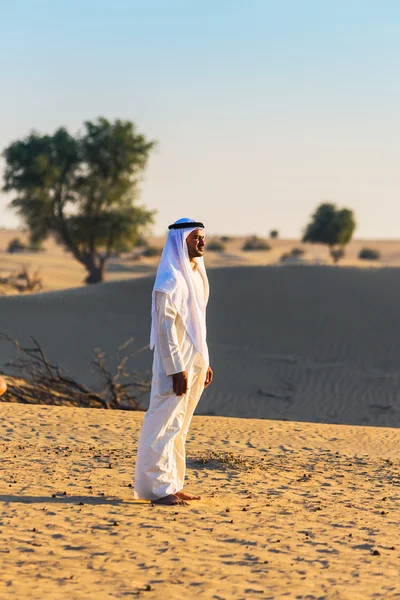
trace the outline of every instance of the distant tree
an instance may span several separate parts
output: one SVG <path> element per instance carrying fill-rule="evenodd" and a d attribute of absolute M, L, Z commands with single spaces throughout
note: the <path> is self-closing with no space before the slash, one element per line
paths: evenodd
<path fill-rule="evenodd" d="M 332 259 L 336 262 L 344 256 L 344 250 L 346 245 L 351 239 L 355 229 L 356 225 L 355 219 L 353 211 L 346 209 L 337 209 L 335 205 L 331 203 L 323 203 L 317 209 L 313 215 L 311 221 L 307 227 L 302 240 L 303 242 L 320 243 L 328 246 Z"/>
<path fill-rule="evenodd" d="M 271 230 L 269 235 L 271 239 L 277 239 L 279 236 L 279 231 L 277 230 Z"/>
<path fill-rule="evenodd" d="M 23 140 L 12 143 L 3 153 L 6 164 L 3 191 L 15 193 L 10 206 L 15 209 L 30 231 L 32 242 L 41 242 L 51 233 L 60 241 L 87 270 L 86 283 L 95 283 L 103 280 L 106 261 L 112 254 L 115 248 L 134 242 L 144 228 L 153 221 L 154 213 L 136 205 L 138 181 L 147 163 L 154 142 L 137 133 L 133 122 L 117 120 L 112 123 L 102 117 L 94 122 L 86 122 L 82 133 L 73 137 L 62 127 L 52 135 L 41 135 L 33 133 Z"/>

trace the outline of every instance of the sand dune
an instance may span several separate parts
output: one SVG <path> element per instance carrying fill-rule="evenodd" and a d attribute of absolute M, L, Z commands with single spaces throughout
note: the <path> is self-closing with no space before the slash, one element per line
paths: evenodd
<path fill-rule="evenodd" d="M 156 600 L 185 599 L 190 598 L 236 600 L 294 598 L 355 600 L 399 598 L 400 555 L 398 542 L 399 500 L 400 431 L 394 429 L 354 427 L 196 416 L 189 434 L 187 489 L 202 495 L 202 501 L 177 509 L 151 506 L 149 502 L 134 502 L 131 487 L 133 466 L 142 413 L 0 404 L 0 444 L 1 460 L 0 507 L 1 531 L 0 598 L 43 600 L 143 597 Z"/>
<path fill-rule="evenodd" d="M 400 329 L 400 277 L 397 269 L 371 269 L 312 267 L 306 268 L 240 267 L 233 269 L 210 269 L 209 274 L 212 292 L 208 316 L 210 352 L 216 380 L 205 394 L 198 409 L 198 413 L 228 416 L 387 426 L 398 426 L 400 422 L 400 347 L 398 340 Z M 27 344 L 32 334 L 41 342 L 49 357 L 66 367 L 77 378 L 87 383 L 96 383 L 96 376 L 89 368 L 92 350 L 97 346 L 114 356 L 116 347 L 133 335 L 135 339 L 134 349 L 148 344 L 152 277 L 29 296 L 0 298 L 0 329 Z M 146 350 L 129 366 L 144 370 L 151 369 L 151 352 Z M 11 349 L 6 343 L 0 343 L 0 367 L 9 359 Z"/>

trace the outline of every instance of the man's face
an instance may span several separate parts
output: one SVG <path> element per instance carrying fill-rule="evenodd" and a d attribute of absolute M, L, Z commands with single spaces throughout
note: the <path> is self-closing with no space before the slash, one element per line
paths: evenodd
<path fill-rule="evenodd" d="M 203 256 L 205 248 L 205 235 L 201 229 L 196 229 L 189 234 L 186 239 L 188 248 L 189 258 L 191 259 Z"/>

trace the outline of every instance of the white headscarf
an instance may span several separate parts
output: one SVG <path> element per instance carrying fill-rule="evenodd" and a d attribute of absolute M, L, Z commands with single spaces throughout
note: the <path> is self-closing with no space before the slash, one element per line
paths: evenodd
<path fill-rule="evenodd" d="M 194 287 L 193 270 L 190 261 L 186 240 L 187 236 L 193 231 L 200 228 L 198 226 L 192 227 L 180 229 L 170 229 L 161 257 L 152 294 L 152 320 L 150 344 L 152 350 L 156 342 L 156 317 L 155 292 L 163 292 L 169 294 L 171 302 L 182 319 L 185 328 L 197 351 L 202 357 L 206 366 L 210 365 L 206 339 L 206 328 L 204 311 L 198 302 Z M 207 303 L 209 295 L 209 286 L 203 256 L 195 259 L 197 263 L 197 268 L 204 282 L 205 298 L 204 309 Z M 181 218 L 173 224 L 188 223 L 197 223 L 193 219 Z"/>

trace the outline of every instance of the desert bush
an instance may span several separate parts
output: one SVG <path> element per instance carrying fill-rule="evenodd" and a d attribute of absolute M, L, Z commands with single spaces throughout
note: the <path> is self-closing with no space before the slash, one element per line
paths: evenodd
<path fill-rule="evenodd" d="M 371 248 L 366 247 L 361 249 L 358 255 L 359 260 L 360 259 L 367 260 L 379 260 L 381 257 L 379 250 Z"/>
<path fill-rule="evenodd" d="M 221 242 L 226 243 L 230 241 L 231 241 L 232 238 L 229 236 L 223 235 L 225 236 L 221 236 L 221 239 L 220 237 Z"/>
<path fill-rule="evenodd" d="M 40 275 L 40 270 L 38 269 L 32 273 L 30 269 L 26 265 L 22 265 L 20 270 L 12 273 L 4 277 L 0 277 L 0 285 L 9 290 L 16 291 L 20 293 L 30 293 L 40 291 L 43 287 L 43 281 Z"/>
<path fill-rule="evenodd" d="M 215 239 L 211 239 L 213 240 L 208 241 L 206 246 L 207 250 L 212 251 L 221 252 L 225 251 L 225 245 L 221 240 Z"/>
<path fill-rule="evenodd" d="M 279 231 L 277 230 L 271 230 L 269 235 L 270 235 L 271 240 L 272 239 L 277 239 L 279 236 Z"/>
<path fill-rule="evenodd" d="M 271 249 L 271 247 L 268 243 L 268 242 L 256 236 L 251 236 L 253 237 L 248 238 L 244 244 L 242 248 L 243 251 L 267 251 Z"/>
<path fill-rule="evenodd" d="M 7 248 L 7 252 L 12 253 L 25 251 L 26 247 L 26 245 L 19 239 L 21 238 L 13 238 L 9 243 Z"/>
<path fill-rule="evenodd" d="M 282 254 L 280 259 L 283 263 L 283 261 L 295 258 L 299 258 L 303 255 L 305 254 L 305 250 L 303 248 L 299 247 L 295 247 L 289 252 L 285 252 L 287 253 Z"/>

